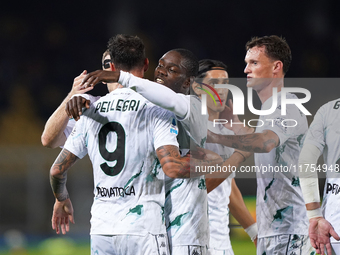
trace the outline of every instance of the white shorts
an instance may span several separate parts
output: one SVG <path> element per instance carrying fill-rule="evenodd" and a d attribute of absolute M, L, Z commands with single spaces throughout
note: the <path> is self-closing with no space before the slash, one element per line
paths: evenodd
<path fill-rule="evenodd" d="M 207 249 L 205 246 L 189 245 L 191 246 L 182 245 L 180 246 L 173 246 L 172 249 L 171 254 L 174 255 L 207 255 Z"/>
<path fill-rule="evenodd" d="M 265 254 L 270 255 L 268 254 L 287 255 L 301 255 L 312 254 L 313 250 L 315 252 L 314 248 L 311 246 L 309 236 L 305 235 L 288 234 L 286 235 L 280 235 L 262 238 L 258 238 L 257 245 L 257 254 Z"/>
<path fill-rule="evenodd" d="M 211 248 L 208 249 L 208 253 L 206 254 L 211 255 L 234 255 L 234 253 L 231 247 L 229 249 L 221 250 L 219 250 Z"/>
<path fill-rule="evenodd" d="M 340 255 L 340 242 L 333 242 L 335 243 L 331 243 L 332 251 L 332 255 Z"/>
<path fill-rule="evenodd" d="M 111 236 L 105 235 L 91 235 L 91 255 L 143 255 L 147 254 L 154 255 L 170 255 L 169 249 L 168 242 L 166 234 L 154 235 L 149 234 L 145 236 L 129 235 L 115 235 Z"/>

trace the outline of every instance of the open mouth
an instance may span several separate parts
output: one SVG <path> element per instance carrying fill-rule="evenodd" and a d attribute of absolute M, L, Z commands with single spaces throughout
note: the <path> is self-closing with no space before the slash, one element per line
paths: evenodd
<path fill-rule="evenodd" d="M 164 81 L 162 79 L 158 78 L 157 79 L 156 77 L 155 82 L 160 84 L 164 84 Z"/>

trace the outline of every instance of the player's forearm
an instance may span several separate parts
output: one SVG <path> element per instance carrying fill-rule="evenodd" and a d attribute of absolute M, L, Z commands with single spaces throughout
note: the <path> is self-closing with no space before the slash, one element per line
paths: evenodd
<path fill-rule="evenodd" d="M 189 110 L 188 105 L 183 99 L 176 93 L 170 89 L 160 84 L 144 79 L 134 76 L 131 74 L 121 71 L 119 79 L 119 83 L 134 90 L 141 95 L 151 102 L 163 108 L 172 112 L 177 116 L 181 118 L 184 118 Z"/>
<path fill-rule="evenodd" d="M 230 212 L 241 225 L 244 229 L 248 228 L 250 226 L 255 223 L 255 221 L 248 210 L 245 204 L 241 193 L 236 184 L 235 180 L 233 178 L 230 197 L 230 201 L 229 206 Z"/>
<path fill-rule="evenodd" d="M 190 178 L 197 177 L 208 173 L 197 171 L 197 166 L 198 168 L 202 167 L 214 166 L 218 165 L 222 163 L 222 158 L 217 154 L 207 150 L 203 150 L 207 153 L 203 159 L 197 159 L 187 155 L 188 156 L 181 157 L 178 150 L 177 146 L 162 146 L 157 149 L 157 155 L 161 164 L 163 170 L 166 175 L 172 178 Z"/>
<path fill-rule="evenodd" d="M 43 146 L 51 148 L 55 148 L 64 144 L 66 140 L 66 137 L 64 133 L 63 133 L 67 125 L 69 118 L 66 113 L 65 108 L 66 104 L 71 97 L 70 93 L 64 100 L 61 104 L 50 117 L 46 123 L 45 126 L 41 139 Z"/>
<path fill-rule="evenodd" d="M 273 135 L 272 134 L 268 135 L 270 131 L 265 130 L 263 133 L 257 133 L 242 135 L 221 135 L 210 132 L 209 135 L 209 142 L 217 143 L 240 150 L 249 152 L 260 153 L 267 153 L 277 146 L 278 146 L 279 142 L 278 138 Z"/>
<path fill-rule="evenodd" d="M 233 171 L 227 172 L 229 171 L 225 172 L 224 171 L 220 172 L 217 171 L 206 176 L 206 185 L 208 194 L 210 192 L 220 185 L 225 179 L 229 177 L 232 172 Z M 232 166 L 239 167 L 239 165 L 243 162 L 245 158 L 239 153 L 234 152 L 227 160 L 222 163 L 221 169 L 231 169 Z"/>
<path fill-rule="evenodd" d="M 68 169 L 79 159 L 76 156 L 65 149 L 63 149 L 58 156 L 56 160 L 52 166 L 50 170 L 50 182 L 52 190 L 54 194 L 54 195 L 58 201 L 63 201 L 69 198 L 69 194 L 66 188 L 67 174 Z"/>
<path fill-rule="evenodd" d="M 320 198 L 319 191 L 318 178 L 317 171 L 314 171 L 309 167 L 316 164 L 318 159 L 322 152 L 313 144 L 305 143 L 300 153 L 299 160 L 299 170 L 300 184 L 302 192 L 305 202 L 308 206 L 307 210 L 312 210 L 320 207 Z M 319 207 L 314 207 L 317 206 Z"/>

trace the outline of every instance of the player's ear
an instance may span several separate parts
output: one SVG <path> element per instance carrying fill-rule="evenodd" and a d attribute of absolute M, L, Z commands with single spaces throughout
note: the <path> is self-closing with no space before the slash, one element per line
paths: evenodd
<path fill-rule="evenodd" d="M 193 91 L 197 96 L 201 97 L 202 94 L 201 85 L 195 81 L 194 81 L 191 86 L 191 87 Z"/>
<path fill-rule="evenodd" d="M 144 63 L 144 72 L 146 72 L 148 70 L 149 66 L 149 62 L 148 58 L 145 58 Z"/>
<path fill-rule="evenodd" d="M 182 86 L 182 93 L 187 94 L 188 94 L 190 87 L 194 80 L 194 77 L 187 77 Z"/>
<path fill-rule="evenodd" d="M 273 73 L 278 74 L 280 74 L 282 72 L 283 74 L 283 65 L 282 61 L 277 60 L 279 61 L 274 61 L 273 66 Z"/>
<path fill-rule="evenodd" d="M 116 71 L 116 69 L 114 63 L 110 62 L 110 67 L 111 71 Z"/>

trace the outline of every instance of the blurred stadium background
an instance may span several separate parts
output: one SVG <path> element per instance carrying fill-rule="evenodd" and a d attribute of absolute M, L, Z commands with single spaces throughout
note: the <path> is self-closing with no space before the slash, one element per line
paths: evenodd
<path fill-rule="evenodd" d="M 209 58 L 222 60 L 228 65 L 230 77 L 244 77 L 244 45 L 251 37 L 275 34 L 285 37 L 292 49 L 293 61 L 287 76 L 292 78 L 303 77 L 315 78 L 338 77 L 340 68 L 340 29 L 338 15 L 340 8 L 340 1 L 267 1 L 158 1 L 154 0 L 94 1 L 18 1 L 2 2 L 0 13 L 0 254 L 89 254 L 89 224 L 93 182 L 90 162 L 87 158 L 79 162 L 69 173 L 68 186 L 74 206 L 76 224 L 71 226 L 71 232 L 65 237 L 56 236 L 49 225 L 54 199 L 49 184 L 48 175 L 49 169 L 60 150 L 43 148 L 39 140 L 46 121 L 70 90 L 74 78 L 84 70 L 92 71 L 101 68 L 101 58 L 109 38 L 118 33 L 137 34 L 144 40 L 151 65 L 146 77 L 152 79 L 154 68 L 160 56 L 172 48 L 182 47 L 192 50 L 200 59 Z M 333 79 L 329 90 L 319 85 L 325 80 L 318 80 L 311 86 L 313 102 L 307 104 L 312 114 L 326 101 L 339 97 L 338 81 Z M 235 254 L 255 254 L 254 247 L 244 232 L 236 227 L 231 229 Z M 246 202 L 255 217 L 255 204 L 256 180 L 252 178 L 238 178 L 237 182 L 243 194 L 247 197 Z M 98 86 L 91 92 L 96 95 L 106 94 L 106 86 Z M 233 226 L 238 224 L 232 220 Z"/>

